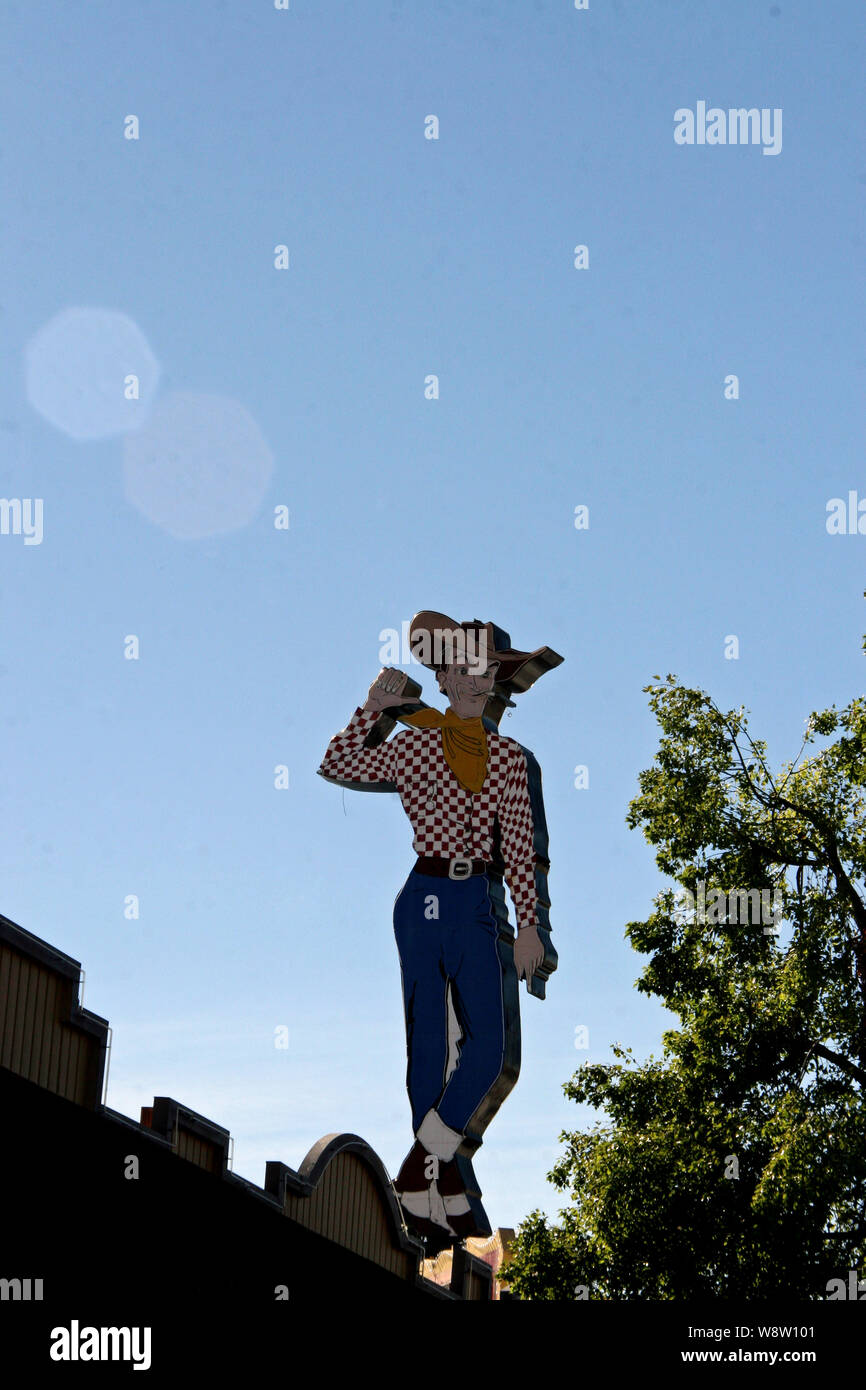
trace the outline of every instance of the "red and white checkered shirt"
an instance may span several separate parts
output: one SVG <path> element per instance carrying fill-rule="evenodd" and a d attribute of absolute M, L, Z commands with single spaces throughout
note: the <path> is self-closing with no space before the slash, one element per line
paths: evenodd
<path fill-rule="evenodd" d="M 415 832 L 413 847 L 418 856 L 465 857 L 493 861 L 495 822 L 498 818 L 504 875 L 510 889 L 519 928 L 537 925 L 536 909 L 534 828 L 526 756 L 517 742 L 487 729 L 488 767 L 481 791 L 475 795 L 460 785 L 445 760 L 440 728 L 410 728 L 372 749 L 362 745 L 381 715 L 356 708 L 347 726 L 331 739 L 319 770 L 324 778 L 368 784 L 393 783 Z"/>

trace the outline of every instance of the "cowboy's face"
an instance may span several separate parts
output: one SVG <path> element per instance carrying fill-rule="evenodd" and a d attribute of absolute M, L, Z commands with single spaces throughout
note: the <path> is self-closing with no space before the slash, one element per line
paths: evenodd
<path fill-rule="evenodd" d="M 447 695 L 452 709 L 461 718 L 467 719 L 482 715 L 493 688 L 500 663 L 496 661 L 470 664 L 465 661 L 452 663 L 437 673 L 440 690 Z"/>

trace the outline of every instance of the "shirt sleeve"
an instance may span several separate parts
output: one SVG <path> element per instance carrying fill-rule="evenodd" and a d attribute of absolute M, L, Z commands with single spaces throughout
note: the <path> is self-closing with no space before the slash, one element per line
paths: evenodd
<path fill-rule="evenodd" d="M 536 862 L 534 824 L 526 758 L 522 750 L 516 747 L 498 810 L 501 836 L 501 848 L 505 869 L 505 876 L 514 904 L 518 929 L 538 925 L 535 868 Z"/>
<path fill-rule="evenodd" d="M 386 741 L 374 748 L 363 748 L 364 741 L 380 717 L 379 713 L 357 707 L 347 725 L 330 740 L 318 772 L 325 778 L 332 781 L 351 781 L 367 785 L 395 782 L 396 764 L 394 744 Z"/>

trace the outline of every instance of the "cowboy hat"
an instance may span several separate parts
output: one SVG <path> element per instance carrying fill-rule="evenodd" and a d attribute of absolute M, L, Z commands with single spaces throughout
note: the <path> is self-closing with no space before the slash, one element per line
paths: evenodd
<path fill-rule="evenodd" d="M 471 662 L 482 656 L 489 662 L 499 662 L 496 685 L 507 689 L 508 693 L 524 693 L 545 672 L 561 664 L 564 658 L 546 645 L 530 652 L 512 649 L 510 635 L 493 623 L 475 619 L 470 622 L 459 623 L 443 614 L 424 609 L 411 620 L 409 632 L 409 648 L 419 662 L 434 671 L 464 656 Z"/>

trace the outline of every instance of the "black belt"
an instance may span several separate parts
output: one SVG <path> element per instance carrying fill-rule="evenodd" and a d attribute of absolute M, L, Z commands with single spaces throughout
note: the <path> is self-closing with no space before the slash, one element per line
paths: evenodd
<path fill-rule="evenodd" d="M 451 858 L 419 856 L 414 867 L 416 872 L 428 875 L 459 880 L 482 874 L 489 874 L 495 877 L 499 876 L 493 865 L 481 859 L 470 859 L 466 856 L 457 855 Z"/>

